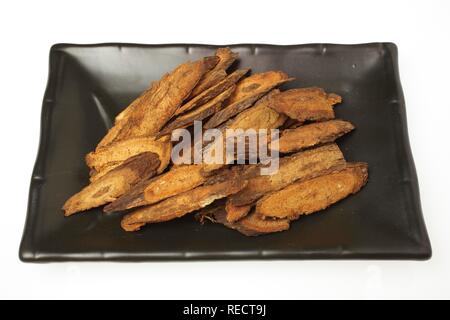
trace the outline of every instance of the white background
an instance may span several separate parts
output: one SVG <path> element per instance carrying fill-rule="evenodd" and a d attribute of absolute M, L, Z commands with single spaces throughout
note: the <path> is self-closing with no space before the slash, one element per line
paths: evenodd
<path fill-rule="evenodd" d="M 178 1 L 41 1 L 0 1 L 0 26 L 1 136 L 1 169 L 0 298 L 156 298 L 160 299 L 183 298 L 235 298 L 240 299 L 301 298 L 450 298 L 450 229 L 449 172 L 450 88 L 449 1 L 317 1 Z M 108 263 L 22 264 L 17 257 L 25 217 L 29 183 L 38 145 L 41 104 L 47 78 L 49 49 L 52 44 L 60 42 L 81 43 L 113 42 L 162 43 L 178 42 L 224 44 L 248 42 L 282 44 L 294 44 L 314 42 L 343 43 L 357 43 L 391 41 L 398 44 L 401 78 L 406 98 L 409 134 L 419 178 L 423 210 L 433 248 L 433 258 L 426 262 L 376 261 L 308 261 L 157 263 L 126 264 Z"/>

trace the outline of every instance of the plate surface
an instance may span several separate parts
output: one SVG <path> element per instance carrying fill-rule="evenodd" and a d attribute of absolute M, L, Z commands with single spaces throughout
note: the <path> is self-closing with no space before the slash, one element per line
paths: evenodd
<path fill-rule="evenodd" d="M 84 155 L 92 150 L 111 125 L 115 115 L 126 106 L 153 81 L 183 62 L 214 53 L 216 46 L 179 44 L 171 45 L 139 45 L 117 44 L 85 45 L 56 45 L 51 49 L 49 80 L 43 103 L 40 146 L 31 182 L 27 218 L 20 250 L 20 259 L 31 262 L 106 260 L 127 261 L 221 259 L 428 259 L 431 255 L 431 248 L 422 215 L 416 174 L 408 140 L 404 101 L 399 78 L 396 45 L 389 43 L 373 43 L 358 45 L 342 45 L 320 44 L 283 46 L 242 44 L 229 46 L 240 54 L 240 60 L 233 67 L 246 66 L 256 72 L 278 69 L 286 72 L 297 79 L 282 88 L 319 86 L 343 96 L 343 103 L 335 108 L 337 117 L 353 122 L 358 129 L 337 141 L 348 161 L 365 161 L 369 163 L 369 182 L 361 192 L 338 203 L 323 212 L 302 218 L 292 224 L 290 231 L 258 237 L 247 237 L 219 225 L 196 223 L 192 214 L 174 221 L 149 226 L 136 233 L 125 233 L 120 227 L 121 214 L 104 215 L 99 209 L 65 218 L 61 210 L 64 201 L 88 183 L 88 171 L 84 162 Z"/>

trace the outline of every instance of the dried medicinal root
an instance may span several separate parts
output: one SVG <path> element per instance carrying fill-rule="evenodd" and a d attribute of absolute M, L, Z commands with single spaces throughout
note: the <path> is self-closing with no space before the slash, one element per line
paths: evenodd
<path fill-rule="evenodd" d="M 205 104 L 197 108 L 190 112 L 181 115 L 175 119 L 164 128 L 157 136 L 158 137 L 166 135 L 171 133 L 174 129 L 184 128 L 190 125 L 195 121 L 200 121 L 210 116 L 219 111 L 221 107 L 224 100 L 228 98 L 235 89 L 235 84 Z"/>
<path fill-rule="evenodd" d="M 283 125 L 281 127 L 280 125 L 280 130 L 290 129 L 294 129 L 304 124 L 302 123 L 304 122 L 298 120 L 287 117 L 287 119 Z"/>
<path fill-rule="evenodd" d="M 145 179 L 155 175 L 160 162 L 157 155 L 151 152 L 146 152 L 132 157 L 119 166 L 86 187 L 66 201 L 63 207 L 66 217 L 77 212 L 84 211 L 113 201 L 129 190 L 142 179 Z"/>
<path fill-rule="evenodd" d="M 132 110 L 116 124 L 110 131 L 105 138 L 109 142 L 124 140 L 131 138 L 156 135 L 160 130 L 172 116 L 177 109 L 187 97 L 203 75 L 218 63 L 218 57 L 208 57 L 197 61 L 184 63 L 170 73 L 163 76 L 161 80 L 152 84 L 152 88 L 147 91 L 145 95 L 138 98 L 138 103 L 132 107 Z M 103 140 L 100 145 L 105 145 Z M 114 135 L 112 140 L 110 135 Z"/>
<path fill-rule="evenodd" d="M 194 97 L 196 96 L 205 90 L 220 82 L 220 81 L 226 77 L 226 71 L 231 65 L 238 57 L 238 53 L 234 53 L 228 48 L 219 48 L 216 52 L 215 56 L 219 58 L 219 62 L 217 64 L 213 69 L 206 73 L 191 93 L 190 97 Z"/>
<path fill-rule="evenodd" d="M 316 120 L 320 121 L 333 119 L 335 117 L 333 107 L 336 104 L 342 101 L 341 97 L 333 93 L 327 94 L 322 88 L 313 87 L 307 88 L 293 89 L 282 92 L 273 98 L 269 106 L 278 112 L 283 113 L 292 118 L 300 121 L 311 120 Z"/>
<path fill-rule="evenodd" d="M 250 211 L 252 207 L 251 205 L 243 206 L 237 206 L 233 205 L 230 201 L 227 201 L 226 204 L 225 209 L 227 214 L 226 215 L 226 220 L 231 223 L 235 222 L 245 217 Z"/>
<path fill-rule="evenodd" d="M 146 187 L 150 184 L 152 180 L 156 179 L 158 177 L 154 177 L 142 180 L 131 188 L 130 190 L 115 200 L 104 207 L 103 210 L 106 213 L 116 212 L 146 205 L 147 203 L 144 197 L 144 191 Z"/>
<path fill-rule="evenodd" d="M 301 215 L 305 215 L 322 210 L 354 193 L 358 192 L 367 183 L 368 173 L 368 167 L 366 163 L 353 163 L 340 170 L 308 180 L 290 185 L 281 190 L 265 196 L 258 201 L 256 207 L 256 213 L 262 217 L 296 219 Z"/>
<path fill-rule="evenodd" d="M 255 74 L 239 82 L 233 95 L 230 97 L 228 106 L 217 113 L 204 125 L 205 129 L 215 128 L 229 119 L 234 116 L 253 105 L 255 102 L 268 92 L 278 86 L 289 81 L 293 80 L 293 78 L 289 78 L 286 73 L 279 71 L 270 71 L 268 72 Z"/>
<path fill-rule="evenodd" d="M 333 169 L 341 167 L 345 165 L 345 160 L 342 153 L 336 144 L 332 144 L 297 153 L 291 156 L 280 159 L 278 171 L 272 175 L 263 175 L 249 179 L 247 187 L 238 193 L 230 197 L 231 203 L 237 206 L 249 205 L 267 193 L 278 190 L 296 181 L 301 180 L 309 179 L 316 176 Z"/>
<path fill-rule="evenodd" d="M 217 49 L 215 56 L 219 57 L 219 61 L 213 70 L 227 70 L 233 63 L 237 58 L 238 58 L 239 54 L 235 52 L 233 52 L 230 48 L 226 47 L 225 48 L 221 48 Z"/>
<path fill-rule="evenodd" d="M 196 218 L 201 221 L 208 220 L 213 222 L 222 224 L 227 227 L 235 230 L 247 236 L 255 236 L 288 230 L 290 225 L 289 219 L 264 220 L 258 215 L 254 211 L 247 215 L 247 216 L 236 222 L 232 223 L 227 220 L 227 213 L 222 205 L 221 207 L 214 207 L 201 213 Z"/>
<path fill-rule="evenodd" d="M 119 162 L 110 162 L 103 166 L 99 168 L 96 169 L 98 170 L 92 169 L 90 171 L 90 176 L 89 178 L 90 182 L 93 182 L 97 180 L 106 174 L 113 169 L 117 167 L 123 163 L 123 161 Z"/>
<path fill-rule="evenodd" d="M 125 216 L 121 223 L 123 229 L 127 231 L 136 231 L 146 224 L 167 221 L 184 216 L 186 214 L 207 206 L 216 200 L 226 197 L 231 194 L 235 193 L 245 187 L 246 183 L 236 177 L 232 177 L 230 180 L 216 184 L 205 186 L 201 186 L 187 192 L 179 194 L 153 205 L 139 209 Z"/>
<path fill-rule="evenodd" d="M 191 94 L 187 100 L 189 100 L 196 96 L 200 94 L 204 91 L 217 84 L 221 81 L 227 77 L 227 72 L 224 70 L 217 70 L 213 69 L 206 74 L 204 76 L 191 93 Z"/>
<path fill-rule="evenodd" d="M 268 107 L 270 100 L 272 97 L 280 92 L 278 89 L 274 89 L 266 95 L 260 99 L 250 108 L 245 110 L 239 114 L 231 120 L 226 124 L 225 128 L 234 129 L 240 129 L 244 130 L 251 129 L 257 130 L 262 129 L 273 129 L 277 128 L 282 125 L 287 118 L 285 115 L 279 113 L 272 109 Z"/>
<path fill-rule="evenodd" d="M 115 142 L 107 146 L 99 148 L 95 151 L 90 153 L 86 156 L 86 162 L 89 168 L 93 169 L 97 172 L 102 172 L 105 168 L 112 169 L 116 165 L 135 155 L 148 151 L 156 153 L 160 160 L 160 165 L 158 169 L 158 173 L 162 172 L 170 162 L 171 150 L 171 144 L 170 137 L 164 137 L 157 139 L 150 137 L 144 137 L 142 138 L 136 138 Z"/>
<path fill-rule="evenodd" d="M 121 111 L 115 118 L 115 123 L 118 123 L 119 121 L 126 120 L 128 117 L 137 106 L 141 104 L 148 96 L 149 95 L 153 94 L 152 90 L 155 90 L 156 87 L 154 86 L 155 82 L 152 82 L 151 86 L 143 92 L 140 96 L 130 103 L 130 105 Z"/>
<path fill-rule="evenodd" d="M 233 86 L 250 70 L 248 69 L 242 69 L 234 72 L 221 81 L 217 84 L 204 91 L 177 109 L 174 115 L 178 115 L 195 108 L 202 105 L 206 103 L 224 91 Z"/>
<path fill-rule="evenodd" d="M 207 175 L 203 174 L 201 165 L 184 165 L 182 166 L 174 166 L 167 172 L 143 183 L 135 187 L 127 193 L 110 204 L 105 208 L 106 212 L 112 212 L 125 210 L 140 206 L 152 204 L 158 202 L 175 195 L 191 190 L 207 181 L 208 177 Z"/>
<path fill-rule="evenodd" d="M 341 120 L 332 120 L 323 122 L 313 123 L 298 127 L 294 129 L 288 129 L 283 131 L 279 140 L 279 151 L 282 153 L 287 153 L 296 151 L 326 143 L 333 142 L 333 141 L 354 129 L 354 126 L 349 122 Z"/>
<path fill-rule="evenodd" d="M 277 128 L 283 124 L 287 117 L 284 115 L 279 113 L 268 107 L 268 102 L 272 96 L 280 91 L 276 89 L 270 92 L 255 103 L 255 105 L 244 111 L 226 123 L 222 129 L 223 133 L 227 129 L 235 129 L 246 130 L 251 129 L 255 130 L 264 129 L 273 129 Z M 204 152 L 208 153 L 211 149 L 215 147 L 214 143 L 204 146 Z M 217 165 L 205 165 L 203 170 L 208 171 L 217 168 Z M 225 161 L 226 154 L 226 150 L 223 150 L 224 159 Z M 226 140 L 223 141 L 223 146 L 226 147 Z"/>
<path fill-rule="evenodd" d="M 245 217 L 234 224 L 232 228 L 248 236 L 254 236 L 271 233 L 284 231 L 289 229 L 290 223 L 288 219 L 267 220 L 261 219 L 261 217 L 253 212 L 252 212 Z"/>
<path fill-rule="evenodd" d="M 150 204 L 155 203 L 172 196 L 192 189 L 204 183 L 207 179 L 207 175 L 203 175 L 202 166 L 200 165 L 187 165 L 183 166 L 176 166 L 150 183 L 146 188 L 144 193 L 147 203 Z"/>
<path fill-rule="evenodd" d="M 118 114 L 115 118 L 115 122 L 113 127 L 109 129 L 107 133 L 98 144 L 96 148 L 97 149 L 104 147 L 112 143 L 120 132 L 122 128 L 126 123 L 126 121 L 135 109 L 139 108 L 139 106 L 146 102 L 153 93 L 155 89 L 155 83 L 152 83 L 151 87 L 146 90 L 127 107 Z"/>

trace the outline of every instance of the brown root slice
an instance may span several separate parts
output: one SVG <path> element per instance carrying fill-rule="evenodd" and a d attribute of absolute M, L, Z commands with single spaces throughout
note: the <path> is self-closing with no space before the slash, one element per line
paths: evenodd
<path fill-rule="evenodd" d="M 257 202 L 256 209 L 256 213 L 264 218 L 281 218 L 296 219 L 301 215 L 305 215 L 322 210 L 354 193 L 358 192 L 367 183 L 368 173 L 368 167 L 366 163 L 349 163 L 342 169 L 305 181 L 295 183 L 271 194 L 266 195 Z"/>
<path fill-rule="evenodd" d="M 148 204 L 144 196 L 144 191 L 147 186 L 157 177 L 154 177 L 149 179 L 145 179 L 141 181 L 134 186 L 128 191 L 114 201 L 105 206 L 102 210 L 106 213 L 110 213 L 129 209 L 146 205 Z"/>
<path fill-rule="evenodd" d="M 119 115 L 119 119 L 102 140 L 97 147 L 105 146 L 115 141 L 125 140 L 131 138 L 156 135 L 188 96 L 204 74 L 216 65 L 219 61 L 219 57 L 207 57 L 197 61 L 191 62 L 187 62 L 179 66 L 171 72 L 165 75 L 158 81 L 153 83 L 151 89 L 148 90 L 135 101 L 129 111 L 124 111 Z"/>
<path fill-rule="evenodd" d="M 227 129 L 237 130 L 238 129 L 244 131 L 250 129 L 254 130 L 265 129 L 269 129 L 268 133 L 270 134 L 270 129 L 274 129 L 277 128 L 283 124 L 287 117 L 286 116 L 275 111 L 268 107 L 268 104 L 271 97 L 279 92 L 279 89 L 274 89 L 260 99 L 251 107 L 245 110 L 234 118 L 228 121 L 221 130 L 224 135 L 223 147 L 224 147 L 223 153 L 225 161 L 227 155 L 225 135 Z M 209 153 L 216 146 L 214 141 L 213 143 L 205 144 L 203 150 L 204 153 Z M 205 171 L 217 168 L 214 165 L 204 166 Z M 238 134 L 237 136 L 232 139 L 238 139 Z M 235 154 L 235 158 L 239 155 Z M 247 146 L 245 149 L 248 150 Z"/>
<path fill-rule="evenodd" d="M 237 70 L 228 76 L 217 84 L 204 91 L 180 107 L 175 111 L 174 116 L 181 114 L 202 105 L 206 103 L 218 95 L 232 86 L 250 70 L 248 69 L 240 69 L 242 70 Z"/>
<path fill-rule="evenodd" d="M 91 169 L 89 173 L 90 175 L 89 180 L 91 183 L 97 180 L 124 162 L 122 161 L 118 162 L 110 162 L 101 167 L 99 167 L 96 171 L 95 169 Z"/>
<path fill-rule="evenodd" d="M 289 117 L 302 122 L 307 120 L 318 121 L 329 120 L 335 117 L 333 106 L 334 105 L 342 101 L 341 97 L 333 93 L 327 94 L 322 88 L 314 87 L 306 88 L 293 89 L 281 92 L 271 100 L 270 107 L 279 112 L 285 114 Z"/>
<path fill-rule="evenodd" d="M 145 91 L 126 108 L 116 116 L 115 121 L 116 123 L 126 119 L 138 105 L 140 105 L 148 96 L 153 94 L 152 89 L 156 89 L 158 82 L 153 82 L 149 89 Z M 219 65 L 220 61 L 218 63 L 217 57 L 205 57 L 203 61 L 205 70 L 209 70 L 204 75 L 202 79 Z M 198 87 L 201 81 L 200 81 L 194 89 Z M 226 72 L 224 76 L 226 76 Z M 209 69 L 214 68 L 211 70 Z"/>
<path fill-rule="evenodd" d="M 219 61 L 215 67 L 204 75 L 192 92 L 188 99 L 194 97 L 218 83 L 222 80 L 227 76 L 226 71 L 231 65 L 238 57 L 238 53 L 234 53 L 228 48 L 218 48 L 215 55 L 219 58 Z"/>
<path fill-rule="evenodd" d="M 281 127 L 280 125 L 280 130 L 290 129 L 294 129 L 302 125 L 303 125 L 304 122 L 293 119 L 286 116 L 287 118 L 283 125 Z"/>
<path fill-rule="evenodd" d="M 147 181 L 134 188 L 115 201 L 108 205 L 105 209 L 106 212 L 112 212 L 125 210 L 140 206 L 156 203 L 170 197 L 190 190 L 204 183 L 209 178 L 202 171 L 201 165 L 186 165 L 184 166 L 175 166 L 165 173 Z"/>
<path fill-rule="evenodd" d="M 278 86 L 289 81 L 293 80 L 293 78 L 289 78 L 288 75 L 280 71 L 270 71 L 268 72 L 256 74 L 244 79 L 240 82 L 238 84 L 235 91 L 229 100 L 229 104 L 223 109 L 214 115 L 205 125 L 205 129 L 215 128 L 226 121 L 254 104 L 254 103 L 268 92 Z"/>
<path fill-rule="evenodd" d="M 242 189 L 246 185 L 246 181 L 238 179 L 238 177 L 230 177 L 229 180 L 216 184 L 198 187 L 184 193 L 179 194 L 153 205 L 139 209 L 125 216 L 121 223 L 123 229 L 127 231 L 138 231 L 144 224 L 163 222 L 184 216 L 188 213 L 198 210 L 207 206 L 216 200 L 224 198 L 231 194 L 235 193 Z"/>
<path fill-rule="evenodd" d="M 212 115 L 218 111 L 222 105 L 223 101 L 229 97 L 235 89 L 235 85 L 233 85 L 208 102 L 190 112 L 183 114 L 176 118 L 163 129 L 156 137 L 159 137 L 170 134 L 173 130 L 187 127 L 191 125 L 196 121 L 200 121 L 205 119 Z"/>
<path fill-rule="evenodd" d="M 278 142 L 279 142 L 279 152 L 284 153 L 288 153 L 335 141 L 336 139 L 353 130 L 354 126 L 349 122 L 341 120 L 330 120 L 322 122 L 313 123 L 295 128 L 296 129 L 287 129 L 282 132 Z"/>
<path fill-rule="evenodd" d="M 230 129 L 244 129 L 242 130 L 253 129 L 257 130 L 260 129 L 273 129 L 277 128 L 282 125 L 287 118 L 285 115 L 281 114 L 268 107 L 271 98 L 280 92 L 278 89 L 274 89 L 261 98 L 251 107 L 245 110 L 240 113 L 234 118 L 230 120 L 226 123 L 225 128 Z"/>
<path fill-rule="evenodd" d="M 267 193 L 278 190 L 296 181 L 308 179 L 324 173 L 331 169 L 345 165 L 345 160 L 343 155 L 339 148 L 336 144 L 330 144 L 319 147 L 294 154 L 288 157 L 281 158 L 279 162 L 279 169 L 274 175 L 260 175 L 250 179 L 246 188 L 234 195 L 230 197 L 230 201 L 236 206 L 241 206 L 253 203 Z"/>
<path fill-rule="evenodd" d="M 168 172 L 148 180 L 140 183 L 134 187 L 128 192 L 104 208 L 104 212 L 112 212 L 125 210 L 137 207 L 156 203 L 170 197 L 190 190 L 201 185 L 208 185 L 222 182 L 229 179 L 230 173 L 228 169 L 224 168 L 218 168 L 212 171 L 204 172 L 201 165 L 185 165 L 181 166 L 174 166 Z M 233 172 L 237 170 L 233 167 Z"/>
<path fill-rule="evenodd" d="M 233 223 L 245 217 L 250 211 L 252 207 L 251 205 L 241 206 L 235 206 L 229 201 L 227 201 L 226 204 L 225 209 L 227 214 L 226 215 L 226 220 L 231 223 Z"/>
<path fill-rule="evenodd" d="M 135 155 L 145 152 L 152 152 L 157 154 L 160 160 L 160 165 L 158 169 L 158 174 L 166 168 L 170 161 L 171 151 L 171 144 L 170 137 L 164 137 L 156 140 L 154 137 L 141 137 L 115 142 L 107 146 L 98 148 L 94 152 L 90 152 L 86 157 L 86 162 L 89 168 L 94 169 L 97 174 L 103 171 L 103 175 L 107 172 L 120 164 L 127 159 Z"/>
<path fill-rule="evenodd" d="M 66 201 L 63 207 L 66 217 L 80 211 L 84 211 L 113 201 L 129 190 L 142 179 L 147 179 L 155 174 L 160 162 L 157 155 L 151 152 L 146 152 L 130 158 L 94 182 L 84 188 L 79 192 Z"/>
<path fill-rule="evenodd" d="M 187 98 L 188 101 L 202 93 L 204 91 L 219 83 L 221 81 L 227 77 L 227 75 L 226 71 L 221 69 L 222 70 L 212 70 L 206 74 L 199 84 L 195 87 L 188 99 Z"/>
<path fill-rule="evenodd" d="M 288 219 L 266 220 L 263 219 L 253 211 L 245 217 L 233 223 L 227 220 L 227 212 L 223 206 L 217 206 L 219 207 L 206 208 L 206 210 L 199 213 L 196 218 L 202 223 L 206 220 L 221 224 L 231 229 L 233 229 L 247 236 L 255 236 L 288 230 L 290 222 Z"/>

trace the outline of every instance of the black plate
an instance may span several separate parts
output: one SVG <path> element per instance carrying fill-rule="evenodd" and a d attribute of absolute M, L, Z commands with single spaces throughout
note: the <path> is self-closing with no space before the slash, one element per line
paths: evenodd
<path fill-rule="evenodd" d="M 361 192 L 342 201 L 323 212 L 302 218 L 291 225 L 290 231 L 269 235 L 249 238 L 219 225 L 208 224 L 201 226 L 190 215 L 174 221 L 149 226 L 136 233 L 126 233 L 120 227 L 121 214 L 103 215 L 100 208 L 65 219 L 60 208 L 68 197 L 81 189 L 88 182 L 88 171 L 84 162 L 84 155 L 92 150 L 111 125 L 113 117 L 147 87 L 149 83 L 186 60 L 212 54 L 217 46 L 203 45 L 139 45 L 117 44 L 85 45 L 56 45 L 51 49 L 49 81 L 43 104 L 40 146 L 31 182 L 27 220 L 20 249 L 20 258 L 24 261 L 110 260 L 127 261 L 169 260 L 230 259 L 424 259 L 431 257 L 431 248 L 422 216 L 416 174 L 408 140 L 404 101 L 399 78 L 396 46 L 390 43 L 342 45 L 319 44 L 284 46 L 243 44 L 229 46 L 240 54 L 239 66 L 251 67 L 253 72 L 277 69 L 285 71 L 297 79 L 283 88 L 319 86 L 343 96 L 344 102 L 336 107 L 337 116 L 353 122 L 358 129 L 338 141 L 348 161 L 365 161 L 369 163 L 369 182 Z"/>

